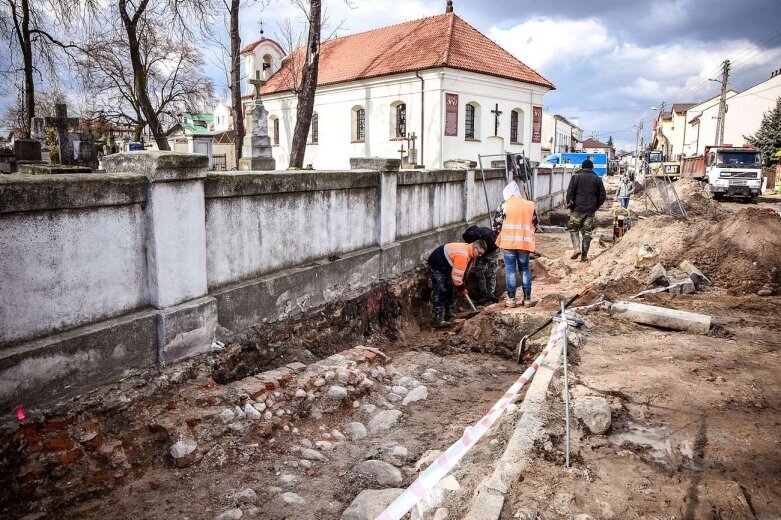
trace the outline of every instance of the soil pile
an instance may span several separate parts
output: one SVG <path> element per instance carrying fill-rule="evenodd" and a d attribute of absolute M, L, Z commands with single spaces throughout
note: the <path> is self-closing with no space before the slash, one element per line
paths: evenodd
<path fill-rule="evenodd" d="M 641 245 L 647 242 L 660 252 L 660 261 L 667 267 L 677 266 L 682 260 L 690 260 L 702 270 L 716 286 L 729 289 L 736 293 L 752 293 L 762 289 L 769 289 L 777 293 L 781 279 L 781 218 L 775 211 L 759 208 L 748 208 L 716 220 L 679 221 L 665 215 L 657 216 L 636 223 L 620 242 L 593 260 L 588 272 L 592 279 L 610 280 L 634 270 L 635 257 Z"/>
<path fill-rule="evenodd" d="M 720 207 L 719 204 L 712 200 L 709 192 L 707 183 L 692 179 L 688 178 L 676 181 L 673 185 L 678 196 L 688 214 L 695 216 L 718 217 L 726 214 L 728 212 Z M 649 210 L 652 210 L 655 206 L 658 211 L 666 211 L 664 202 L 660 193 L 652 184 L 650 184 L 648 189 L 650 198 L 653 203 L 648 205 Z M 643 194 L 635 196 L 635 208 L 642 207 L 643 202 Z M 671 202 L 674 202 L 674 196 L 672 190 L 668 190 L 668 197 Z"/>

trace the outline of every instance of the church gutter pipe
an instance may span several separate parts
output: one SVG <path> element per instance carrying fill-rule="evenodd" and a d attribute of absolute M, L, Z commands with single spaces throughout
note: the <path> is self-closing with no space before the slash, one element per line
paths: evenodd
<path fill-rule="evenodd" d="M 425 84 L 425 80 L 421 77 L 419 73 L 421 71 L 416 71 L 415 75 L 421 82 L 421 122 L 420 145 L 420 159 L 419 164 L 425 166 L 424 161 L 424 130 L 425 104 L 424 100 Z"/>

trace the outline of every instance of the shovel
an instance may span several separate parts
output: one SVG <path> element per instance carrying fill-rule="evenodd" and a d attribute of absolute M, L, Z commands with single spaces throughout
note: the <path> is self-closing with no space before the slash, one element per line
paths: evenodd
<path fill-rule="evenodd" d="M 522 361 L 524 352 L 525 352 L 526 342 L 533 336 L 551 324 L 553 320 L 553 316 L 544 323 L 544 324 L 534 331 L 521 339 L 517 361 L 520 365 Z M 580 289 L 580 291 L 569 299 L 564 305 L 565 309 L 581 296 L 593 287 L 593 283 L 589 283 Z"/>
<path fill-rule="evenodd" d="M 479 314 L 479 312 L 476 308 L 468 294 L 464 296 L 471 308 L 471 311 L 467 311 L 462 313 L 458 316 L 461 319 L 469 319 Z"/>

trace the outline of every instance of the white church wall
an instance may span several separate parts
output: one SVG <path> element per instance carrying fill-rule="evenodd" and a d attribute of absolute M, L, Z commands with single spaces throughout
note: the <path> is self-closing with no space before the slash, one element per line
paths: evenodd
<path fill-rule="evenodd" d="M 415 133 L 417 138 L 415 146 L 420 154 L 422 136 L 423 153 L 416 161 L 428 168 L 441 168 L 445 161 L 453 159 L 476 159 L 479 154 L 525 151 L 533 161 L 539 161 L 541 144 L 531 144 L 533 105 L 541 106 L 545 88 L 531 86 L 525 87 L 517 82 L 449 69 L 439 69 L 419 73 L 425 83 L 423 106 L 424 115 L 421 117 L 421 80 L 412 73 L 352 82 L 318 89 L 314 110 L 318 114 L 319 136 L 318 144 L 308 144 L 304 163 L 313 165 L 314 169 L 333 169 L 348 168 L 350 157 L 376 157 L 401 158 L 400 147 L 404 146 L 406 156 L 408 145 L 406 140 L 393 137 L 393 103 L 400 102 L 406 103 L 407 133 Z M 290 93 L 267 94 L 263 100 L 271 118 L 279 118 L 279 145 L 273 146 L 273 155 L 279 167 L 288 165 L 295 120 L 296 100 Z M 456 137 L 444 137 L 445 115 L 445 93 L 459 94 L 459 129 Z M 464 137 L 465 105 L 471 101 L 480 105 L 479 139 L 467 142 Z M 522 144 L 510 144 L 510 114 L 515 109 L 523 112 L 519 123 L 519 134 L 523 140 Z M 365 111 L 365 138 L 363 142 L 355 141 L 355 107 L 362 107 Z M 501 111 L 499 137 L 494 137 L 494 118 L 490 111 L 498 104 Z M 421 118 L 425 119 L 425 128 L 421 131 Z"/>

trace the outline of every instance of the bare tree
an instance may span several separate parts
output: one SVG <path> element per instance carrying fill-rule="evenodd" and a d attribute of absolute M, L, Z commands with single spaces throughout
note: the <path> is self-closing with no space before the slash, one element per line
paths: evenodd
<path fill-rule="evenodd" d="M 139 139 L 143 129 L 148 123 L 150 110 L 162 133 L 162 122 L 172 123 L 180 112 L 200 109 L 211 104 L 213 97 L 212 81 L 203 75 L 204 59 L 196 47 L 173 34 L 162 22 L 144 18 L 138 24 L 138 45 L 136 53 L 140 68 L 140 75 L 128 63 L 132 62 L 132 46 L 128 43 L 124 26 L 116 23 L 106 27 L 81 46 L 83 53 L 76 61 L 77 69 L 86 89 L 93 94 L 92 112 L 116 124 L 127 124 L 135 127 L 135 140 Z M 138 76 L 144 76 L 144 91 L 140 93 Z M 161 150 L 160 141 L 154 136 Z M 148 103 L 148 108 L 144 108 L 144 102 Z M 166 146 L 168 140 L 163 136 Z"/>
<path fill-rule="evenodd" d="M 4 40 L 9 44 L 10 54 L 8 61 L 0 72 L 7 83 L 12 83 L 18 74 L 22 74 L 23 99 L 18 108 L 18 121 L 25 137 L 30 137 L 30 122 L 36 113 L 35 78 L 36 72 L 41 82 L 45 72 L 48 78 L 57 78 L 57 51 L 75 49 L 75 45 L 60 41 L 53 30 L 59 15 L 64 14 L 64 4 L 55 0 L 48 2 L 41 0 L 0 0 L 0 40 Z"/>
<path fill-rule="evenodd" d="M 117 0 L 116 8 L 126 35 L 124 40 L 128 50 L 133 78 L 133 86 L 140 110 L 160 150 L 170 150 L 158 113 L 155 109 L 150 94 L 148 72 L 143 59 L 143 48 L 144 32 L 148 20 L 158 20 L 167 24 L 172 32 L 179 32 L 183 38 L 191 37 L 194 25 L 203 29 L 207 23 L 212 7 L 212 0 Z"/>

